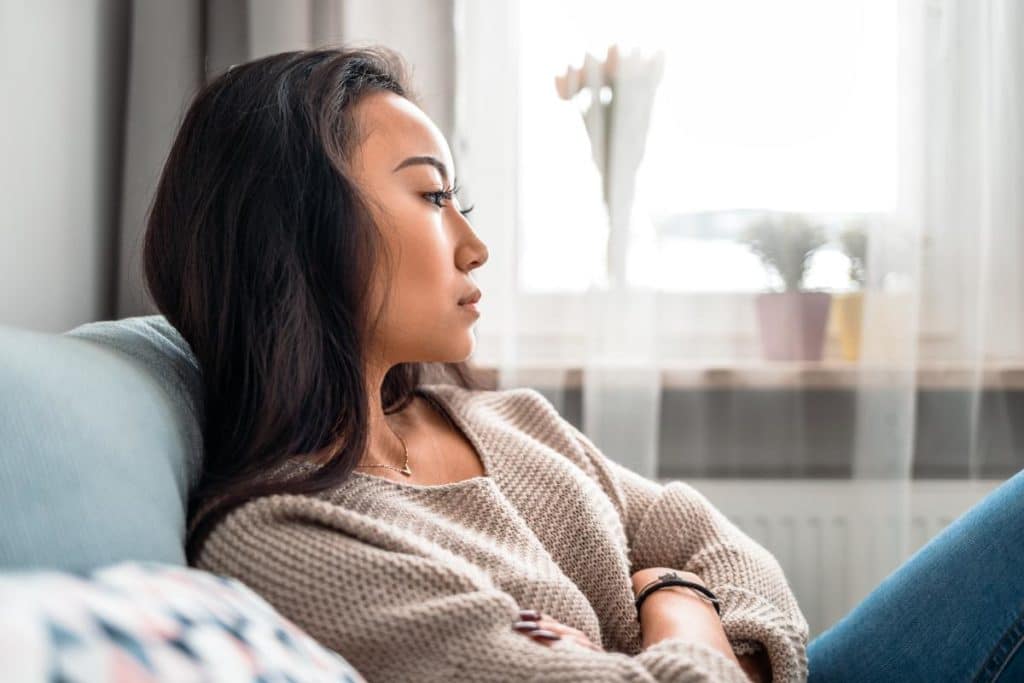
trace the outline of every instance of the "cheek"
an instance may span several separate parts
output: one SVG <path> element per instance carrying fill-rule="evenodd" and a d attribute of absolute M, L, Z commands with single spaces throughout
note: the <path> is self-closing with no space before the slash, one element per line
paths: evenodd
<path fill-rule="evenodd" d="M 406 279 L 424 288 L 429 294 L 431 289 L 437 294 L 437 289 L 451 279 L 454 261 L 453 248 L 444 233 L 443 227 L 433 221 L 425 221 L 421 218 L 418 225 L 413 226 L 403 243 L 403 253 L 408 255 L 403 267 L 407 274 Z"/>
<path fill-rule="evenodd" d="M 444 252 L 434 243 L 427 241 L 420 244 L 407 244 L 402 262 L 398 270 L 398 275 L 393 285 L 395 295 L 400 299 L 403 314 L 417 317 L 434 314 L 440 305 L 450 297 L 449 292 L 451 276 L 450 267 L 444 259 Z"/>
<path fill-rule="evenodd" d="M 394 229 L 389 233 L 389 246 L 396 259 L 393 265 L 392 296 L 396 305 L 395 315 L 418 318 L 434 315 L 450 298 L 453 305 L 459 293 L 451 290 L 456 280 L 454 246 L 450 244 L 440 220 L 440 215 L 431 213 L 431 206 L 423 199 L 424 208 L 413 206 L 392 217 Z"/>

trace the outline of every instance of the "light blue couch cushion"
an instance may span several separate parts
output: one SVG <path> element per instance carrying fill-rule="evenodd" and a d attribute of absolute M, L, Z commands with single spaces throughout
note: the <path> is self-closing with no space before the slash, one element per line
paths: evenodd
<path fill-rule="evenodd" d="M 186 342 L 160 315 L 90 323 L 58 335 L 0 326 L 0 510 L 0 569 L 51 568 L 82 572 L 123 560 L 142 560 L 185 565 L 184 536 L 188 494 L 196 483 L 202 459 L 201 380 L 198 366 Z"/>

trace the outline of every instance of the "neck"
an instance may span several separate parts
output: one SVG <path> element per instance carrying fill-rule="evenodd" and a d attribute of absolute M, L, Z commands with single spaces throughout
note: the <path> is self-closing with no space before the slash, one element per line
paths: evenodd
<path fill-rule="evenodd" d="M 368 383 L 369 410 L 367 451 L 360 464 L 386 464 L 401 468 L 405 461 L 405 448 L 396 433 L 408 442 L 410 433 L 417 427 L 418 418 L 415 401 L 396 414 L 385 415 L 381 399 L 381 389 L 385 373 L 381 372 L 373 375 Z"/>
<path fill-rule="evenodd" d="M 381 389 L 386 372 L 374 372 L 368 376 L 368 430 L 367 449 L 358 464 L 386 464 L 401 468 L 405 461 L 405 450 L 396 433 L 408 442 L 410 434 L 423 422 L 415 401 L 398 413 L 385 415 L 381 399 Z M 330 457 L 330 447 L 326 447 L 308 456 L 304 457 L 318 464 L 324 464 Z"/>

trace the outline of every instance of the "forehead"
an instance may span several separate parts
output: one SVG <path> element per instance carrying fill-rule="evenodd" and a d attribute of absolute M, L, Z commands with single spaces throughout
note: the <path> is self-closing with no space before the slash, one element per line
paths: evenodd
<path fill-rule="evenodd" d="M 377 92 L 362 98 L 355 107 L 355 115 L 360 131 L 360 143 L 354 153 L 354 160 L 371 172 L 385 171 L 389 174 L 402 161 L 410 156 L 429 155 L 439 159 L 452 171 L 452 161 L 449 149 L 443 135 L 430 118 L 417 106 L 407 99 L 391 92 Z"/>

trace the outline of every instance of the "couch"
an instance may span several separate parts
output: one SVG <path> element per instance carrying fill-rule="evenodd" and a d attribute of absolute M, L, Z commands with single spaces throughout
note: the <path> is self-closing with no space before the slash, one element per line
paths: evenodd
<path fill-rule="evenodd" d="M 324 648 L 239 581 L 185 566 L 184 540 L 188 494 L 196 485 L 202 461 L 202 393 L 200 369 L 187 343 L 161 315 L 88 323 L 58 335 L 0 325 L 0 510 L 0 658 L 3 681 L 362 681 L 341 655 Z"/>

